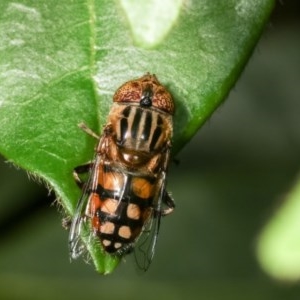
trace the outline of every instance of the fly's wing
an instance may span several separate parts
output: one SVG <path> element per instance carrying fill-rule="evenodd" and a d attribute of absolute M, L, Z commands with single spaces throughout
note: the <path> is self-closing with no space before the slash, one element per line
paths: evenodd
<path fill-rule="evenodd" d="M 91 195 L 90 191 L 95 189 L 97 185 L 98 177 L 98 166 L 102 157 L 98 153 L 94 160 L 94 162 L 90 170 L 88 179 L 84 186 L 82 194 L 78 201 L 76 209 L 71 225 L 69 235 L 69 249 L 71 258 L 74 259 L 78 258 L 85 250 L 85 246 L 82 240 L 82 234 L 90 235 L 91 231 L 89 227 L 88 217 L 86 214 L 86 209 L 88 205 Z"/>
<path fill-rule="evenodd" d="M 136 262 L 138 266 L 141 270 L 146 271 L 149 267 L 151 263 L 154 256 L 155 251 L 155 247 L 157 242 L 159 232 L 161 216 L 162 216 L 162 200 L 165 194 L 164 190 L 165 186 L 165 172 L 163 172 L 157 188 L 157 192 L 153 200 L 153 208 L 151 209 L 151 213 L 148 219 L 144 225 L 141 235 L 135 244 L 134 249 L 134 253 Z"/>
<path fill-rule="evenodd" d="M 78 206 L 77 206 L 75 215 L 71 224 L 69 235 L 69 249 L 71 258 L 74 259 L 78 258 L 84 251 L 85 247 L 82 241 L 81 236 L 83 229 L 83 227 L 86 227 L 86 221 L 83 215 L 84 207 L 85 207 L 87 202 L 88 202 L 88 195 L 84 192 L 79 200 Z"/>

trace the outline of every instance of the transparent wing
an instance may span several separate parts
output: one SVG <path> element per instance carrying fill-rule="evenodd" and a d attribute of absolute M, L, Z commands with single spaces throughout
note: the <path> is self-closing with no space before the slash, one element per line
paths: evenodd
<path fill-rule="evenodd" d="M 138 266 L 141 270 L 146 271 L 149 267 L 153 259 L 154 255 L 160 227 L 160 222 L 162 214 L 162 200 L 164 196 L 165 180 L 165 173 L 163 172 L 161 180 L 159 185 L 158 192 L 153 201 L 153 207 L 150 215 L 143 228 L 142 233 L 135 244 L 134 249 L 134 253 L 136 262 Z"/>
<path fill-rule="evenodd" d="M 74 259 L 78 258 L 85 250 L 86 248 L 82 240 L 82 235 L 90 235 L 91 233 L 88 217 L 86 211 L 86 209 L 90 200 L 91 191 L 95 189 L 97 185 L 98 176 L 97 172 L 100 161 L 100 155 L 96 155 L 94 162 L 89 172 L 88 180 L 84 185 L 82 194 L 78 201 L 76 209 L 71 225 L 69 235 L 69 249 L 71 258 Z"/>
<path fill-rule="evenodd" d="M 69 250 L 71 258 L 74 259 L 78 258 L 84 251 L 85 247 L 82 241 L 81 236 L 82 232 L 87 230 L 87 226 L 85 217 L 83 212 L 87 202 L 88 202 L 88 195 L 84 193 L 81 197 L 78 204 L 79 204 L 76 209 L 76 212 L 72 221 L 69 234 Z"/>
<path fill-rule="evenodd" d="M 153 259 L 159 231 L 160 223 L 160 219 L 161 217 L 158 213 L 156 217 L 155 214 L 156 214 L 153 210 L 152 215 L 147 223 L 144 227 L 143 231 L 141 235 L 137 241 L 135 246 L 134 251 L 135 258 L 138 268 L 144 271 L 147 271 Z"/>

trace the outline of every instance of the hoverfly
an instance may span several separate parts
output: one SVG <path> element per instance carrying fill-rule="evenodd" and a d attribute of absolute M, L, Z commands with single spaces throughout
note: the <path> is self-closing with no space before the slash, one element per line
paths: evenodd
<path fill-rule="evenodd" d="M 94 160 L 87 164 L 79 166 L 74 169 L 74 176 L 77 183 L 83 190 L 82 196 L 78 202 L 75 214 L 70 228 L 69 243 L 71 258 L 76 258 L 82 254 L 84 248 L 81 238 L 82 227 L 90 228 L 89 232 L 98 238 L 104 251 L 112 255 L 121 256 L 134 250 L 140 253 L 139 267 L 145 270 L 149 267 L 153 257 L 160 225 L 160 218 L 172 212 L 175 206 L 173 200 L 166 190 L 166 174 L 170 156 L 172 132 L 173 128 L 172 119 L 174 112 L 174 103 L 170 94 L 155 76 L 148 73 L 142 77 L 125 83 L 116 91 L 113 97 L 113 104 L 109 113 L 107 122 L 100 137 L 83 124 L 79 126 L 89 134 L 98 139 Z M 84 184 L 80 179 L 79 174 L 88 173 L 88 180 Z"/>

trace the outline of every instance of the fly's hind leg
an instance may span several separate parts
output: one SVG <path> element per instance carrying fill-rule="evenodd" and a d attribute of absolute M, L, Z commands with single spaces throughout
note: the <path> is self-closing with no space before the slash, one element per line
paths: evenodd
<path fill-rule="evenodd" d="M 161 216 L 164 216 L 168 215 L 173 212 L 175 207 L 175 203 L 171 196 L 169 194 L 166 190 L 164 190 L 164 194 L 162 200 L 163 204 L 164 204 L 168 207 L 166 208 L 161 210 Z"/>
<path fill-rule="evenodd" d="M 80 189 L 84 189 L 85 185 L 85 182 L 81 179 L 79 175 L 88 173 L 91 168 L 92 168 L 93 164 L 93 162 L 88 162 L 88 163 L 78 166 L 73 169 L 73 175 L 75 182 Z M 62 218 L 62 227 L 67 230 L 69 230 L 71 226 L 72 222 L 72 220 L 70 216 L 69 216 Z"/>
<path fill-rule="evenodd" d="M 74 168 L 73 172 L 73 176 L 76 183 L 79 188 L 83 189 L 85 185 L 85 182 L 81 179 L 79 175 L 82 174 L 86 174 L 90 171 L 94 164 L 94 162 L 88 162 L 88 163 L 81 165 L 78 166 Z"/>

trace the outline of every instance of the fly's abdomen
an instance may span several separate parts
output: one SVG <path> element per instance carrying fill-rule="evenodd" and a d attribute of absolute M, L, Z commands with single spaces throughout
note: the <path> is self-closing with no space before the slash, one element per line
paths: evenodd
<path fill-rule="evenodd" d="M 141 233 L 144 225 L 150 216 L 152 211 L 153 194 L 155 189 L 155 179 L 151 178 L 136 176 L 129 174 L 120 173 L 115 170 L 106 167 L 102 167 L 99 171 L 98 186 L 96 191 L 91 194 L 90 205 L 90 210 L 92 225 L 94 231 L 100 239 L 105 251 L 112 253 L 121 253 L 129 251 L 132 247 L 135 241 Z"/>

